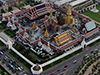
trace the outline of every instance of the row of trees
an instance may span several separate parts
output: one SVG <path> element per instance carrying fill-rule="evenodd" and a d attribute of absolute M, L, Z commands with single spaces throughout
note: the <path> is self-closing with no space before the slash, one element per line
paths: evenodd
<path fill-rule="evenodd" d="M 94 55 L 91 55 L 88 59 L 85 55 L 83 58 L 82 64 L 77 68 L 77 72 L 76 70 L 75 73 L 77 75 L 77 74 L 82 75 L 85 73 L 89 66 L 91 66 L 91 64 L 92 64 L 98 60 L 99 58 L 100 60 L 100 56 L 98 56 L 98 51 L 97 51 L 92 54 Z M 94 72 L 97 68 L 98 65 L 94 66 L 93 65 L 92 73 L 94 73 Z M 100 63 L 99 61 L 98 64 Z"/>

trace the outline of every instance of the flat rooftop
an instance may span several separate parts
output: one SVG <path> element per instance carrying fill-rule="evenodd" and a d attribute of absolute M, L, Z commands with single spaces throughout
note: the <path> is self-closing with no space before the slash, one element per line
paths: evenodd
<path fill-rule="evenodd" d="M 87 0 L 74 0 L 76 1 L 70 0 L 59 0 L 61 1 L 56 1 L 53 3 L 59 6 L 60 6 L 66 3 L 70 3 L 71 6 L 73 6 L 77 5 L 86 1 L 89 1 Z"/>
<path fill-rule="evenodd" d="M 61 0 L 60 1 L 56 1 L 53 3 L 59 6 L 71 1 L 73 0 Z"/>
<path fill-rule="evenodd" d="M 77 0 L 72 2 L 71 1 L 70 5 L 73 6 L 80 4 L 88 0 Z"/>

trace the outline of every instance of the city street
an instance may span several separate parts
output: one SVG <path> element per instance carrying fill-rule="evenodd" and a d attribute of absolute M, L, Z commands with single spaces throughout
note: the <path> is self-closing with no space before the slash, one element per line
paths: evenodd
<path fill-rule="evenodd" d="M 27 70 L 17 63 L 17 62 L 7 55 L 7 53 L 5 53 L 9 50 L 6 48 L 1 48 L 0 51 L 0 57 L 2 60 L 2 61 L 6 62 L 4 63 L 8 65 L 9 66 L 5 66 L 5 68 L 9 70 L 10 66 L 8 64 L 10 64 L 14 67 L 11 68 L 12 71 L 12 69 L 16 72 L 12 73 L 11 71 L 12 74 L 13 75 L 15 74 L 16 75 L 16 74 L 21 75 L 25 75 L 23 74 L 30 75 L 31 75 L 31 73 L 27 71 Z M 18 67 L 20 68 L 17 68 Z"/>
<path fill-rule="evenodd" d="M 76 75 L 74 74 L 77 69 L 77 68 L 81 63 L 83 59 L 83 58 L 86 54 L 90 55 L 92 53 L 90 52 L 96 49 L 100 48 L 100 44 L 98 45 L 96 45 L 90 48 L 88 47 L 85 48 L 84 51 L 79 54 L 78 54 L 75 56 L 57 65 L 43 72 L 41 75 L 49 75 L 53 72 L 55 73 L 52 75 Z M 66 66 L 67 65 L 67 67 L 65 68 L 68 68 L 64 71 L 62 70 L 66 67 L 63 66 Z M 76 61 L 76 62 L 74 65 L 73 62 L 75 59 Z M 58 71 L 56 70 L 61 69 Z"/>

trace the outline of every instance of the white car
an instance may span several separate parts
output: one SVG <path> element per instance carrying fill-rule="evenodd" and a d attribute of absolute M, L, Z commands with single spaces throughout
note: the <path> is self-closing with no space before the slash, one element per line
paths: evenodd
<path fill-rule="evenodd" d="M 0 54 L 3 55 L 3 52 L 0 51 Z"/>
<path fill-rule="evenodd" d="M 76 60 L 74 60 L 73 63 L 74 65 L 76 62 Z"/>
<path fill-rule="evenodd" d="M 88 56 L 88 54 L 85 54 L 85 56 Z"/>

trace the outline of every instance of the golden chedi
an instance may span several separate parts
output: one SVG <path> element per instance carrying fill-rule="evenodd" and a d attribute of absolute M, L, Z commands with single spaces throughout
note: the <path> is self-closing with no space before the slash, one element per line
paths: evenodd
<path fill-rule="evenodd" d="M 47 38 L 50 36 L 46 27 L 46 33 L 45 31 L 44 37 Z"/>
<path fill-rule="evenodd" d="M 72 14 L 70 5 L 69 4 L 68 10 L 65 16 L 65 23 L 68 24 L 73 24 L 74 22 L 74 20 Z"/>
<path fill-rule="evenodd" d="M 35 30 L 37 27 L 35 21 L 34 22 L 32 29 Z"/>

